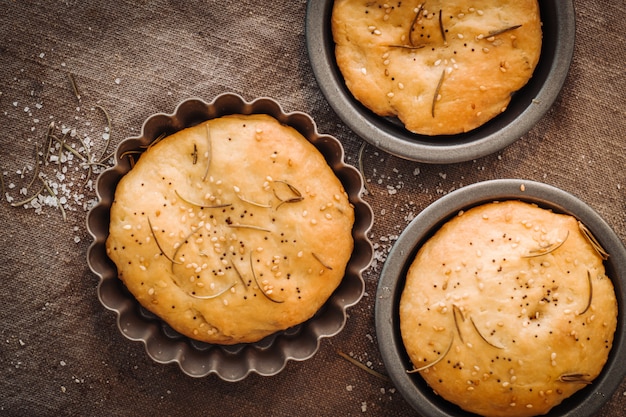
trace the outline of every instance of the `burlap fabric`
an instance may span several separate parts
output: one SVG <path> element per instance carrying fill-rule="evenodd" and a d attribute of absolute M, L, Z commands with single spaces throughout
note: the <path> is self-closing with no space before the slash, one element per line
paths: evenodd
<path fill-rule="evenodd" d="M 196 379 L 184 375 L 177 366 L 154 363 L 140 345 L 121 336 L 112 313 L 103 308 L 96 296 L 97 279 L 86 265 L 86 250 L 91 241 L 85 227 L 86 211 L 96 198 L 92 186 L 96 173 L 89 175 L 77 155 L 48 165 L 35 172 L 35 156 L 52 121 L 56 135 L 81 154 L 82 141 L 96 160 L 110 137 L 110 150 L 125 137 L 137 135 L 145 118 L 156 112 L 172 112 L 179 101 L 196 96 L 208 101 L 226 90 L 250 99 L 265 95 L 280 101 L 286 111 L 304 111 L 314 116 L 320 131 L 337 137 L 344 144 L 348 161 L 356 166 L 361 140 L 333 113 L 317 86 L 306 51 L 304 26 L 306 1 L 80 1 L 74 0 L 28 1 L 0 0 L 0 164 L 6 193 L 0 203 L 0 416 L 198 416 L 202 415 L 405 416 L 414 413 L 391 383 L 378 379 L 338 356 L 339 349 L 379 372 L 385 372 L 378 350 L 373 318 L 377 278 L 392 242 L 419 211 L 450 191 L 486 179 L 519 177 L 543 182 L 565 189 L 590 204 L 616 231 L 622 240 L 626 238 L 626 124 L 625 115 L 626 9 L 623 2 L 575 1 L 577 24 L 574 59 L 565 86 L 553 107 L 532 131 L 501 152 L 469 162 L 449 165 L 427 165 L 398 159 L 367 145 L 362 160 L 376 221 L 371 234 L 377 258 L 365 275 L 366 294 L 358 305 L 350 309 L 346 329 L 336 337 L 324 340 L 318 353 L 311 360 L 289 363 L 284 371 L 270 378 L 253 375 L 238 383 L 227 383 L 214 376 Z M 12 207 L 40 189 L 39 174 L 55 187 L 66 208 L 63 214 L 42 189 L 38 207 Z M 626 406 L 626 380 L 598 415 L 621 416 Z M 105 109 L 110 117 L 112 130 L 108 133 Z"/>

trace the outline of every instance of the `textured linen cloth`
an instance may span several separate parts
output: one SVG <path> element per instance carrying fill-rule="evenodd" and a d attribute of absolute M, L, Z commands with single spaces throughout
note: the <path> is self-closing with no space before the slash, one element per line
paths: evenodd
<path fill-rule="evenodd" d="M 266 95 L 279 101 L 285 110 L 308 112 L 316 121 L 319 131 L 337 137 L 345 147 L 347 162 L 356 166 L 362 141 L 333 112 L 318 88 L 306 50 L 305 31 L 306 1 L 285 1 L 62 0 L 36 1 L 0 0 L 0 165 L 5 190 L 0 205 L 0 416 L 201 416 L 211 415 L 334 416 L 404 416 L 416 414 L 390 382 L 374 377 L 337 355 L 340 350 L 380 373 L 385 373 L 374 328 L 374 310 L 377 281 L 387 254 L 399 234 L 421 210 L 448 192 L 479 181 L 500 178 L 521 178 L 548 183 L 576 195 L 597 211 L 624 241 L 626 237 L 626 77 L 626 7 L 623 1 L 593 2 L 574 0 L 577 22 L 574 58 L 565 86 L 551 109 L 530 132 L 500 152 L 472 161 L 448 165 L 429 165 L 403 160 L 366 145 L 362 160 L 375 220 L 371 235 L 375 248 L 375 261 L 365 274 L 366 295 L 350 310 L 346 327 L 338 336 L 323 340 L 316 356 L 303 362 L 289 362 L 282 372 L 269 378 L 253 374 L 238 383 L 225 382 L 215 376 L 189 378 L 175 365 L 157 364 L 148 357 L 142 344 L 125 339 L 116 326 L 115 315 L 100 304 L 95 290 L 99 279 L 87 268 L 86 252 L 91 240 L 85 226 L 86 213 L 96 197 L 93 187 L 97 172 L 89 174 L 78 156 L 49 164 L 35 171 L 35 154 L 42 145 L 51 121 L 57 134 L 79 150 L 84 143 L 96 157 L 112 149 L 124 138 L 138 135 L 145 118 L 157 112 L 171 113 L 182 100 L 196 96 L 210 102 L 219 93 L 236 92 L 248 100 Z M 38 174 L 48 179 L 65 208 L 63 214 L 45 188 L 34 207 L 12 207 L 39 190 L 41 181 L 29 182 Z M 622 417 L 626 404 L 625 380 L 597 415 Z M 106 111 L 112 124 L 108 132 Z"/>

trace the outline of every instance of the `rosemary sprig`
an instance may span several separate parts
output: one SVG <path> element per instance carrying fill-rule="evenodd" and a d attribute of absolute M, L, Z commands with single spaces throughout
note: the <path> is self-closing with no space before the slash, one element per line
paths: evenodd
<path fill-rule="evenodd" d="M 165 251 L 163 249 L 155 233 L 151 222 L 150 217 L 147 217 L 147 220 L 150 231 L 155 242 L 157 246 L 161 252 L 165 257 L 165 258 L 173 264 L 181 264 L 181 262 L 178 262 L 173 259 L 167 255 Z"/>
<path fill-rule="evenodd" d="M 411 23 L 409 27 L 408 34 L 408 41 L 410 46 L 413 47 L 415 46 L 412 38 L 412 34 L 417 23 L 420 15 L 423 10 L 425 3 L 426 2 L 424 2 L 419 5 Z"/>
<path fill-rule="evenodd" d="M 120 159 L 127 157 L 131 166 L 131 168 L 133 167 L 135 163 L 135 158 L 134 160 L 133 155 L 138 155 L 142 154 L 142 151 L 138 150 L 129 150 L 120 154 Z"/>
<path fill-rule="evenodd" d="M 78 88 L 74 75 L 72 73 L 68 73 L 68 77 L 72 88 L 72 90 L 75 96 L 78 101 L 81 101 L 81 95 Z"/>
<path fill-rule="evenodd" d="M 35 193 L 31 196 L 27 198 L 24 200 L 17 202 L 12 202 L 10 203 L 12 207 L 19 207 L 24 206 L 24 205 L 29 203 L 39 196 L 44 189 L 45 189 L 45 185 L 42 184 L 41 188 Z M 3 190 L 3 194 L 4 196 L 4 192 Z"/>
<path fill-rule="evenodd" d="M 517 29 L 523 25 L 520 24 L 518 25 L 516 25 L 508 27 L 501 29 L 496 30 L 489 32 L 486 36 L 487 38 L 499 35 L 513 30 Z"/>
<path fill-rule="evenodd" d="M 58 159 L 57 163 L 60 163 L 61 159 L 62 150 L 64 149 L 70 152 L 84 163 L 88 163 L 89 162 L 87 158 L 75 149 L 68 144 L 66 140 L 68 133 L 65 133 L 60 140 L 56 135 L 51 135 L 51 139 L 52 138 L 57 141 L 60 145 Z"/>
<path fill-rule="evenodd" d="M 178 244 L 172 256 L 172 259 L 176 259 L 178 256 L 178 254 L 181 249 L 189 240 L 193 235 L 202 229 L 201 227 L 198 227 L 194 229 L 182 240 L 182 243 Z M 172 273 L 174 273 L 174 268 L 175 264 L 176 263 L 172 262 L 171 269 Z M 178 265 L 182 264 L 182 262 L 177 262 Z"/>
<path fill-rule="evenodd" d="M 236 282 L 234 282 L 229 286 L 227 287 L 215 294 L 211 295 L 202 296 L 196 295 L 192 293 L 187 294 L 193 298 L 205 300 L 209 299 L 213 299 L 218 297 L 222 295 L 228 291 L 236 285 Z"/>
<path fill-rule="evenodd" d="M 359 368 L 376 377 L 384 381 L 388 382 L 389 378 L 385 375 L 374 370 L 370 368 L 364 364 L 345 353 L 337 349 L 337 354 L 341 357 Z"/>
<path fill-rule="evenodd" d="M 438 17 L 440 32 L 444 42 L 445 43 L 447 42 L 446 38 L 445 29 L 443 24 L 442 15 L 442 11 L 440 8 L 439 13 L 439 19 Z"/>
<path fill-rule="evenodd" d="M 202 179 L 204 182 L 207 179 L 211 164 L 212 151 L 211 140 L 211 134 L 208 122 L 204 125 L 206 126 L 207 146 L 207 154 L 206 169 Z"/>
<path fill-rule="evenodd" d="M 233 260 L 231 258 L 230 263 L 233 267 L 233 269 L 238 277 L 243 286 L 246 291 L 248 290 L 248 286 L 247 286 L 242 274 L 238 268 Z"/>
<path fill-rule="evenodd" d="M 579 316 L 585 314 L 588 310 L 590 307 L 592 303 L 593 293 L 593 285 L 591 275 L 588 269 L 587 272 L 587 276 L 589 292 L 588 293 L 588 299 L 586 307 L 584 308 L 582 312 L 578 313 Z"/>
<path fill-rule="evenodd" d="M 411 370 L 407 370 L 406 372 L 410 374 L 420 372 L 434 366 L 444 359 L 444 358 L 449 352 L 450 351 L 454 341 L 454 333 L 451 333 L 451 339 L 449 344 L 444 353 L 442 354 L 436 359 L 432 362 L 428 364 L 418 368 L 415 368 Z"/>
<path fill-rule="evenodd" d="M 48 192 L 56 201 L 57 206 L 60 210 L 62 215 L 63 220 L 66 221 L 67 219 L 66 213 L 58 197 L 51 188 L 48 184 L 46 180 L 39 173 L 39 177 L 43 184 L 45 188 Z"/>
<path fill-rule="evenodd" d="M 274 303 L 279 303 L 279 304 L 284 302 L 284 300 L 277 300 L 269 296 L 259 284 L 254 268 L 253 261 L 253 252 L 251 249 L 249 257 L 250 267 L 253 279 L 255 283 L 255 284 L 263 296 L 270 301 Z"/>
<path fill-rule="evenodd" d="M 246 198 L 242 195 L 240 193 L 236 193 L 237 198 L 238 198 L 243 202 L 257 207 L 264 208 L 270 208 L 273 206 L 270 204 L 266 204 L 255 202 Z"/>
<path fill-rule="evenodd" d="M 421 49 L 425 47 L 426 46 L 422 44 L 418 45 L 412 45 L 394 44 L 385 45 L 388 46 L 386 47 L 399 48 L 413 50 Z"/>
<path fill-rule="evenodd" d="M 491 346 L 498 349 L 504 349 L 504 347 L 496 345 L 487 340 L 485 336 L 481 333 L 476 324 L 471 316 L 470 317 L 470 321 L 472 324 L 474 328 L 477 333 L 481 338 L 484 341 Z"/>
<path fill-rule="evenodd" d="M 546 247 L 532 250 L 526 255 L 522 257 L 527 258 L 542 256 L 553 252 L 563 245 L 570 235 L 568 230 L 564 239 L 556 242 Z"/>
<path fill-rule="evenodd" d="M 321 259 L 316 253 L 312 252 L 311 251 L 311 255 L 325 268 L 329 270 L 330 270 L 334 269 L 323 261 Z"/>
<path fill-rule="evenodd" d="M 165 132 L 163 132 L 153 140 L 146 148 L 146 150 L 147 150 L 158 144 L 160 142 L 166 137 L 167 137 L 167 133 Z"/>
<path fill-rule="evenodd" d="M 600 255 L 603 260 L 607 260 L 609 258 L 609 254 L 604 249 L 590 231 L 583 223 L 579 221 L 578 224 L 580 230 L 596 252 Z"/>
<path fill-rule="evenodd" d="M 197 146 L 194 142 L 193 146 L 193 150 L 191 154 L 192 158 L 192 164 L 195 165 L 197 164 L 198 155 Z"/>
<path fill-rule="evenodd" d="M 452 308 L 454 322 L 457 332 L 461 341 L 461 343 L 465 343 L 464 342 L 460 328 L 457 318 L 457 314 L 460 315 L 462 321 L 464 322 L 465 318 L 462 312 L 456 304 L 453 304 L 453 310 Z"/>
<path fill-rule="evenodd" d="M 589 385 L 593 382 L 587 379 L 590 375 L 589 374 L 575 373 L 570 373 L 568 374 L 563 374 L 559 376 L 558 381 L 566 383 L 576 383 Z"/>
<path fill-rule="evenodd" d="M 280 202 L 275 209 L 277 209 L 284 204 L 289 203 L 294 203 L 302 201 L 304 198 L 301 193 L 296 187 L 285 181 L 281 180 L 277 180 L 273 182 L 285 184 L 290 191 L 290 192 L 294 194 L 294 197 L 283 199 L 279 197 L 275 189 L 272 190 L 275 196 Z"/>
<path fill-rule="evenodd" d="M 232 224 L 227 224 L 227 227 L 231 228 L 248 229 L 266 232 L 271 234 L 271 230 L 261 227 L 253 225 L 249 225 L 243 224 L 234 223 Z"/>
<path fill-rule="evenodd" d="M 434 95 L 431 108 L 431 114 L 434 119 L 435 116 L 435 110 L 436 104 L 439 99 L 440 91 L 444 80 L 445 74 L 445 70 L 442 70 L 441 76 L 435 89 Z"/>
<path fill-rule="evenodd" d="M 233 205 L 231 203 L 227 203 L 214 205 L 206 205 L 202 203 L 192 201 L 187 198 L 183 197 L 177 190 L 175 190 L 175 194 L 182 200 L 186 203 L 190 205 L 196 206 L 202 208 L 214 209 L 217 208 L 223 208 L 228 207 Z"/>

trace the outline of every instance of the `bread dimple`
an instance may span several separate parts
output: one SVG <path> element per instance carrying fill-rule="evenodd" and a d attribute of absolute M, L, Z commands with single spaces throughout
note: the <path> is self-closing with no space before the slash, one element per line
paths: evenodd
<path fill-rule="evenodd" d="M 400 305 L 401 332 L 406 349 L 415 367 L 438 394 L 468 411 L 487 416 L 529 416 L 543 414 L 594 380 L 603 368 L 612 345 L 617 319 L 617 303 L 612 283 L 605 273 L 602 259 L 579 229 L 578 221 L 570 216 L 557 214 L 518 200 L 487 204 L 471 209 L 447 223 L 420 249 L 409 270 Z"/>
<path fill-rule="evenodd" d="M 537 0 L 507 1 L 480 0 L 387 2 L 363 0 L 337 0 L 333 7 L 332 24 L 336 61 L 348 88 L 356 99 L 375 113 L 382 116 L 397 116 L 411 132 L 427 135 L 443 135 L 467 132 L 485 123 L 506 109 L 513 93 L 525 85 L 531 77 L 539 59 L 542 40 L 541 24 Z"/>
<path fill-rule="evenodd" d="M 353 247 L 352 230 L 354 212 L 341 183 L 318 150 L 294 129 L 283 125 L 267 115 L 233 115 L 211 120 L 173 134 L 148 149 L 118 185 L 111 211 L 110 234 L 107 241 L 107 252 L 117 266 L 120 278 L 141 304 L 162 318 L 183 335 L 211 343 L 231 344 L 257 341 L 270 334 L 304 322 L 315 314 L 340 283 Z"/>

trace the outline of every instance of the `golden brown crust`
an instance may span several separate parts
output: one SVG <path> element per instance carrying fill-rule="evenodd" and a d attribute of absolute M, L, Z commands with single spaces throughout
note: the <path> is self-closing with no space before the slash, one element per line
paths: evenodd
<path fill-rule="evenodd" d="M 505 1 L 483 0 L 431 1 L 423 2 L 419 0 L 396 2 L 361 0 L 336 0 L 333 8 L 332 23 L 336 59 L 347 86 L 355 98 L 375 113 L 382 116 L 397 116 L 411 132 L 427 135 L 455 134 L 469 131 L 485 123 L 506 109 L 513 93 L 525 85 L 532 75 L 539 58 L 542 40 L 541 24 L 537 0 Z"/>
<path fill-rule="evenodd" d="M 162 318 L 179 332 L 195 339 L 211 343 L 231 344 L 257 341 L 270 334 L 305 321 L 313 316 L 340 283 L 353 248 L 352 231 L 354 211 L 340 182 L 317 149 L 294 129 L 283 125 L 267 115 L 232 116 L 215 119 L 173 134 L 148 149 L 133 168 L 119 183 L 111 210 L 110 234 L 107 241 L 108 254 L 118 267 L 119 276 L 141 304 Z"/>
<path fill-rule="evenodd" d="M 400 306 L 401 332 L 406 349 L 415 367 L 437 394 L 469 411 L 486 416 L 529 416 L 543 414 L 596 378 L 607 360 L 616 328 L 617 304 L 612 282 L 605 274 L 602 259 L 580 231 L 577 220 L 570 216 L 554 213 L 523 202 L 508 201 L 478 206 L 456 217 L 442 227 L 419 251 L 409 271 Z"/>

